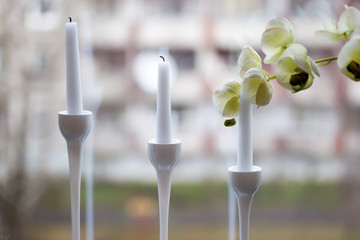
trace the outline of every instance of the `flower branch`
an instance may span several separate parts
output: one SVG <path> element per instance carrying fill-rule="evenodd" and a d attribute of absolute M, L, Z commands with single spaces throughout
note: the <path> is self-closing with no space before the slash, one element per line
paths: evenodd
<path fill-rule="evenodd" d="M 325 66 L 329 65 L 332 61 L 334 61 L 338 59 L 338 57 L 330 57 L 326 58 L 315 60 L 315 64 L 316 62 L 318 66 Z"/>
<path fill-rule="evenodd" d="M 349 78 L 355 81 L 360 81 L 360 35 L 351 36 L 354 31 L 360 24 L 360 11 L 353 7 L 346 6 L 337 22 L 332 20 L 325 20 L 323 24 L 324 29 L 315 32 L 315 36 L 322 40 L 330 42 L 337 42 L 345 39 L 347 40 L 339 52 L 338 56 L 324 58 L 314 61 L 308 54 L 307 48 L 303 45 L 295 42 L 294 28 L 290 22 L 284 17 L 273 19 L 268 22 L 262 35 L 261 42 L 261 49 L 265 56 L 263 62 L 266 64 L 276 64 L 275 69 L 275 74 L 270 74 L 262 69 L 262 60 L 257 52 L 250 46 L 243 47 L 239 57 L 238 64 L 240 68 L 239 75 L 243 82 L 231 81 L 225 84 L 222 89 L 215 91 L 213 98 L 214 105 L 224 118 L 228 118 L 224 123 L 225 126 L 232 126 L 236 124 L 235 117 L 239 115 L 240 97 L 240 89 L 243 88 L 241 92 L 249 102 L 258 106 L 265 106 L 271 101 L 273 90 L 270 81 L 275 79 L 282 87 L 295 93 L 310 88 L 316 76 L 320 76 L 320 72 L 318 67 L 327 66 L 333 61 L 337 60 L 337 64 L 341 72 Z"/>

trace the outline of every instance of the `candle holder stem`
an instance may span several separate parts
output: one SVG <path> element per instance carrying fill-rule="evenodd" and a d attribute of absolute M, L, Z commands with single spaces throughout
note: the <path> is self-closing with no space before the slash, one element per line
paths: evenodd
<path fill-rule="evenodd" d="M 168 226 L 169 206 L 170 200 L 171 182 L 171 178 L 173 170 L 177 163 L 180 156 L 181 148 L 181 141 L 172 139 L 172 143 L 166 144 L 160 144 L 155 141 L 157 140 L 150 140 L 148 143 L 148 151 L 150 160 L 156 170 L 158 183 L 159 212 L 160 228 L 160 240 L 168 240 Z"/>
<path fill-rule="evenodd" d="M 171 180 L 172 170 L 166 170 L 157 170 L 158 186 L 159 210 L 160 230 L 160 240 L 167 240 L 168 238 L 168 222 L 169 210 L 170 198 L 171 184 Z"/>
<path fill-rule="evenodd" d="M 59 119 L 59 125 L 60 131 L 65 139 L 67 143 L 68 154 L 69 162 L 70 182 L 71 204 L 71 211 L 72 233 L 72 240 L 80 240 L 80 196 L 81 174 L 82 153 L 83 143 L 85 139 L 88 135 L 90 131 L 91 125 L 91 119 L 92 113 L 88 111 L 84 111 L 80 114 L 76 115 L 69 114 L 66 110 L 58 113 Z"/>
<path fill-rule="evenodd" d="M 231 240 L 235 240 L 236 238 L 236 229 L 237 217 L 236 213 L 237 207 L 236 208 L 237 201 L 236 203 L 236 198 L 234 195 L 233 190 L 229 185 L 228 187 L 228 239 Z"/>
<path fill-rule="evenodd" d="M 233 166 L 228 169 L 229 184 L 232 188 L 236 196 L 238 203 L 239 214 L 240 240 L 249 240 L 249 226 L 250 210 L 253 197 L 260 185 L 261 175 L 261 168 L 253 165 L 251 171 L 243 172 L 238 170 L 237 166 Z"/>
<path fill-rule="evenodd" d="M 240 222 L 240 239 L 243 240 L 248 240 L 249 238 L 249 225 L 250 211 L 252 199 L 252 196 L 246 195 L 244 196 L 238 196 L 239 215 L 241 219 L 239 220 Z"/>
<path fill-rule="evenodd" d="M 67 143 L 69 162 L 70 181 L 71 203 L 71 207 L 72 229 L 72 239 L 80 239 L 80 195 L 81 173 L 81 164 L 82 142 L 69 142 Z"/>

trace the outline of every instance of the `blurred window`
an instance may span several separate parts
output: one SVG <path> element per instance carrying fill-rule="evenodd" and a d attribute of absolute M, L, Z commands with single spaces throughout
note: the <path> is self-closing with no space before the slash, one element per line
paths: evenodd
<path fill-rule="evenodd" d="M 220 0 L 222 1 L 217 1 L 218 14 L 219 12 L 220 16 L 226 16 L 230 17 L 232 16 L 247 15 L 251 13 L 251 11 L 255 11 L 259 9 L 262 5 L 262 1 L 260 0 L 243 1 L 225 0 Z"/>
<path fill-rule="evenodd" d="M 109 0 L 97 0 L 96 2 L 95 9 L 96 7 L 96 12 L 104 17 L 114 17 L 118 12 L 118 6 L 122 5 L 123 1 Z"/>
<path fill-rule="evenodd" d="M 230 65 L 237 65 L 237 60 L 239 56 L 239 52 L 237 51 L 233 51 L 226 49 L 219 48 L 216 50 L 218 55 L 222 60 L 224 62 Z"/>
<path fill-rule="evenodd" d="M 195 67 L 195 53 L 194 51 L 189 49 L 190 50 L 172 50 L 170 51 L 170 55 L 174 58 L 180 71 L 190 71 L 194 69 Z"/>
<path fill-rule="evenodd" d="M 335 2 L 331 0 L 292 0 L 290 1 L 291 5 L 289 6 L 291 15 L 296 16 L 319 17 L 321 17 L 325 15 L 331 17 L 329 16 L 334 16 L 338 7 L 342 7 L 342 4 L 339 5 L 339 2 Z"/>
<path fill-rule="evenodd" d="M 101 49 L 99 48 L 95 50 L 94 54 L 96 59 L 99 63 L 99 64 L 104 70 L 116 72 L 123 70 L 125 67 L 125 53 L 123 50 L 105 49 Z"/>
<path fill-rule="evenodd" d="M 35 57 L 32 68 L 33 70 L 33 74 L 34 80 L 36 80 L 40 79 L 43 74 L 45 74 L 47 67 L 48 58 L 46 54 L 44 52 L 40 51 L 36 54 L 35 53 Z"/>
<path fill-rule="evenodd" d="M 298 9 L 300 8 L 304 8 L 312 1 L 306 0 L 292 0 L 291 3 L 291 9 L 292 13 L 297 13 Z"/>
<path fill-rule="evenodd" d="M 1 48 L 0 51 L 0 78 L 3 72 L 3 56 Z"/>
<path fill-rule="evenodd" d="M 172 14 L 180 15 L 181 14 L 184 12 L 184 1 L 178 0 L 169 0 L 171 1 L 166 1 L 168 2 L 166 11 Z"/>
<path fill-rule="evenodd" d="M 25 16 L 25 26 L 30 29 L 33 30 L 48 31 L 52 30 L 56 28 L 60 21 L 60 10 L 59 1 L 43 0 L 36 0 L 30 2 L 27 6 Z"/>
<path fill-rule="evenodd" d="M 40 13 L 45 14 L 51 11 L 52 10 L 51 7 L 51 3 L 46 0 L 40 0 Z"/>
<path fill-rule="evenodd" d="M 163 5 L 163 9 L 162 9 L 165 14 L 176 15 L 183 15 L 196 14 L 198 11 L 198 1 L 192 0 L 170 0 L 165 2 L 166 4 Z M 163 4 L 164 2 L 164 1 L 160 1 L 160 4 Z"/>

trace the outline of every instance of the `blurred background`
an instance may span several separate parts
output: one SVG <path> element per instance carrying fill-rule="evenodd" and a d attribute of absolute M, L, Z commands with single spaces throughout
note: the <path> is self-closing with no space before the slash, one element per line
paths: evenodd
<path fill-rule="evenodd" d="M 212 93 L 228 80 L 238 80 L 237 58 L 243 45 L 250 44 L 261 54 L 260 39 L 266 24 L 271 18 L 285 16 L 293 23 L 296 41 L 305 45 L 313 59 L 336 56 L 344 42 L 337 44 L 328 44 L 316 39 L 313 32 L 322 28 L 322 18 L 326 16 L 337 20 L 346 4 L 360 8 L 360 1 L 302 0 L 82 0 L 77 1 L 47 0 L 1 0 L 0 8 L 0 239 L 25 240 L 71 239 L 69 175 L 66 144 L 58 129 L 57 113 L 66 109 L 65 76 L 65 36 L 64 25 L 70 15 L 78 24 L 84 101 L 86 109 L 96 112 L 97 119 L 85 150 L 81 199 L 82 239 L 86 239 L 85 229 L 86 179 L 87 162 L 93 157 L 94 191 L 94 239 L 154 240 L 159 238 L 156 175 L 147 155 L 147 141 L 156 136 L 156 77 L 159 54 L 165 55 L 171 63 L 173 136 L 183 142 L 180 162 L 174 171 L 170 210 L 169 239 L 229 239 L 227 168 L 236 162 L 236 128 L 225 128 L 221 117 L 212 106 Z M 284 90 L 274 81 L 274 96 L 269 106 L 253 109 L 254 162 L 263 168 L 263 182 L 254 199 L 251 217 L 250 238 L 254 239 L 325 239 L 329 240 L 360 239 L 360 147 L 360 85 L 344 77 L 334 62 L 321 69 L 321 78 L 316 78 L 310 89 L 294 94 Z M 273 74 L 275 67 L 267 64 L 266 69 Z"/>

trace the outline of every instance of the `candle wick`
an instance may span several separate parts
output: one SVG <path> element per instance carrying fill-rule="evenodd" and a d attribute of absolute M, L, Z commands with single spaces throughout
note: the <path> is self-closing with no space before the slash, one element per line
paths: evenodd
<path fill-rule="evenodd" d="M 68 17 L 69 19 L 70 24 L 72 22 L 72 18 L 71 17 Z"/>
<path fill-rule="evenodd" d="M 162 58 L 163 62 L 165 62 L 165 58 L 162 56 L 159 57 Z"/>

